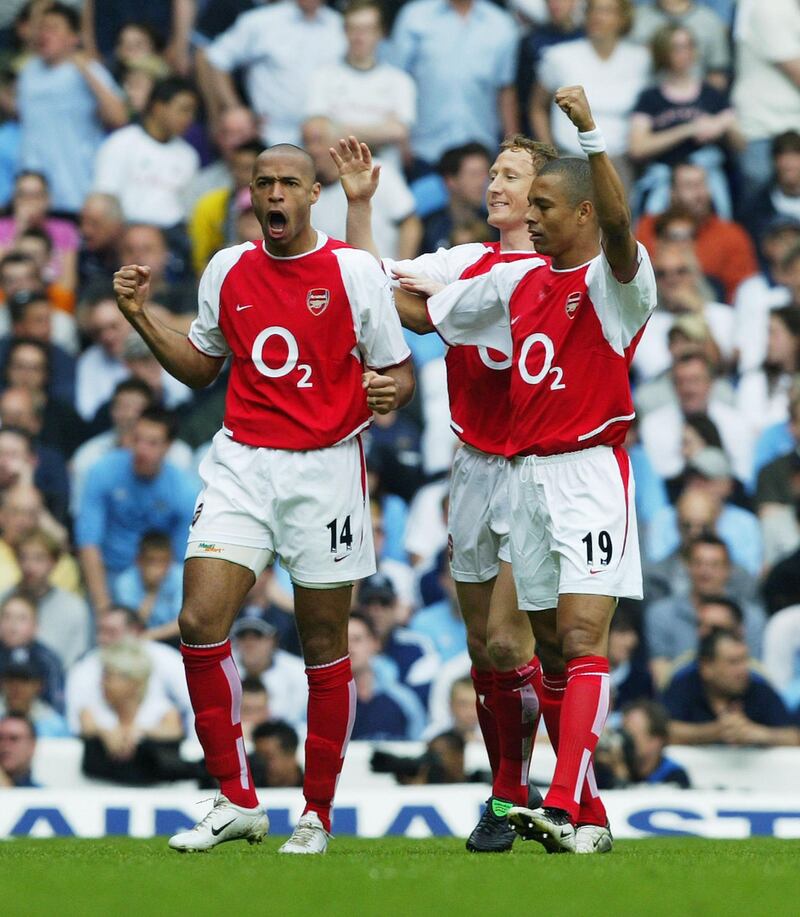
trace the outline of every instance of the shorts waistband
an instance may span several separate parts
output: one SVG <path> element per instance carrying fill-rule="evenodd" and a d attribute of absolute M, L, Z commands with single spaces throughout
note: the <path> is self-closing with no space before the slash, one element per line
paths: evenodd
<path fill-rule="evenodd" d="M 470 453 L 485 459 L 490 463 L 496 461 L 501 466 L 510 461 L 506 456 L 486 452 L 470 445 L 466 443 L 462 443 L 461 448 L 469 452 Z"/>
<path fill-rule="evenodd" d="M 511 460 L 515 466 L 532 466 L 557 464 L 576 461 L 588 456 L 597 455 L 611 451 L 616 447 L 611 446 L 600 445 L 597 446 L 565 453 L 560 453 L 544 456 L 532 455 L 520 455 L 516 456 Z"/>

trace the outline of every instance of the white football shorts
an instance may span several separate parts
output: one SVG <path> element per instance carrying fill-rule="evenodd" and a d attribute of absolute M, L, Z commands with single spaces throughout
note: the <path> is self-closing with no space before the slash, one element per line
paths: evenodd
<path fill-rule="evenodd" d="M 448 537 L 452 574 L 455 581 L 471 583 L 486 582 L 498 574 L 500 560 L 510 562 L 508 485 L 510 473 L 510 463 L 502 457 L 485 453 L 463 444 L 456 452 L 452 468 L 448 520 Z"/>
<path fill-rule="evenodd" d="M 511 465 L 510 483 L 511 527 L 510 539 L 512 564 L 520 609 L 532 612 L 556 607 L 559 594 L 565 593 L 602 595 L 642 599 L 642 574 L 634 499 L 635 490 L 629 457 L 621 447 L 598 446 L 581 451 L 545 457 L 529 456 L 515 458 Z"/>
<path fill-rule="evenodd" d="M 374 573 L 376 568 L 366 482 L 366 466 L 360 437 L 354 437 L 338 445 L 320 450 L 294 451 L 247 446 L 234 441 L 220 430 L 198 469 L 205 486 L 199 496 L 189 533 L 186 557 L 220 558 L 249 567 L 257 577 L 277 554 L 296 584 L 323 587 L 348 583 Z"/>

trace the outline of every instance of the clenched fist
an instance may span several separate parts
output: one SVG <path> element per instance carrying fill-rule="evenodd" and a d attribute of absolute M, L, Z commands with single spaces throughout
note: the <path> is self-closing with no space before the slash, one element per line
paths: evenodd
<path fill-rule="evenodd" d="M 118 306 L 125 317 L 129 319 L 141 313 L 148 296 L 151 270 L 149 266 L 133 265 L 125 265 L 114 274 L 113 287 Z"/>
<path fill-rule="evenodd" d="M 367 394 L 367 404 L 370 409 L 379 414 L 387 414 L 396 409 L 398 391 L 397 382 L 392 377 L 381 375 L 371 370 L 364 373 L 362 385 Z"/>
<path fill-rule="evenodd" d="M 595 124 L 583 86 L 579 85 L 559 88 L 556 92 L 554 99 L 557 106 L 564 112 L 579 131 L 584 132 L 595 129 Z"/>

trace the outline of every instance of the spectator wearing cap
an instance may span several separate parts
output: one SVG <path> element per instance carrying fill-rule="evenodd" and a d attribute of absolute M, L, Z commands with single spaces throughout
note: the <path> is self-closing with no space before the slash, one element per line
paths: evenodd
<path fill-rule="evenodd" d="M 645 594 L 650 603 L 662 598 L 690 594 L 692 590 L 688 567 L 689 554 L 695 538 L 714 532 L 719 508 L 718 500 L 707 489 L 692 487 L 684 490 L 676 500 L 677 525 L 681 543 L 668 557 L 656 563 L 651 562 L 645 563 Z M 758 580 L 736 564 L 732 563 L 728 583 L 728 592 L 743 601 L 756 601 Z"/>
<path fill-rule="evenodd" d="M 146 626 L 145 635 L 147 639 L 168 642 L 174 645 L 179 644 L 178 615 L 182 604 L 183 586 L 182 564 L 175 560 L 169 535 L 155 530 L 144 534 L 139 543 L 135 564 L 115 578 L 112 589 L 113 603 L 135 609 Z"/>
<path fill-rule="evenodd" d="M 303 771 L 297 760 L 297 751 L 299 743 L 297 732 L 286 721 L 279 721 L 264 722 L 255 727 L 252 734 L 253 750 L 248 757 L 255 787 L 300 787 L 303 783 Z"/>
<path fill-rule="evenodd" d="M 116 450 L 98 462 L 92 469 L 84 491 L 75 526 L 75 538 L 88 591 L 95 615 L 100 616 L 111 607 L 112 579 L 134 563 L 141 538 L 147 531 L 162 531 L 170 536 L 175 557 L 182 557 L 185 551 L 188 528 L 193 514 L 198 487 L 195 481 L 166 461 L 166 455 L 175 438 L 176 418 L 163 410 L 152 408 L 141 414 L 134 428 L 131 448 Z"/>
<path fill-rule="evenodd" d="M 38 24 L 36 50 L 21 70 L 18 85 L 18 107 L 21 123 L 21 167 L 44 172 L 49 182 L 54 210 L 77 213 L 91 184 L 95 154 L 103 140 L 105 128 L 118 128 L 127 122 L 127 114 L 120 90 L 104 67 L 80 50 L 79 13 L 62 3 L 53 3 L 44 12 Z"/>
<path fill-rule="evenodd" d="M 672 168 L 670 205 L 682 207 L 692 218 L 694 225 L 696 255 L 704 274 L 719 286 L 725 302 L 732 303 L 739 283 L 757 273 L 757 261 L 753 242 L 743 227 L 735 222 L 724 219 L 715 212 L 706 173 L 703 167 L 685 160 Z M 646 214 L 636 226 L 636 236 L 653 255 L 656 247 L 656 214 Z"/>
<path fill-rule="evenodd" d="M 664 694 L 663 700 L 670 714 L 670 740 L 671 744 L 752 746 L 771 747 L 800 745 L 800 732 L 778 694 L 765 679 L 752 669 L 747 644 L 731 632 L 715 629 L 700 642 L 697 663 L 677 673 Z"/>
<path fill-rule="evenodd" d="M 378 572 L 362 581 L 358 587 L 357 608 L 371 623 L 379 645 L 379 654 L 375 659 L 375 670 L 381 670 L 386 667 L 386 677 L 400 682 L 416 691 L 423 704 L 427 706 L 429 690 L 439 664 L 439 658 L 430 640 L 401 625 L 399 601 L 391 580 Z"/>
<path fill-rule="evenodd" d="M 411 133 L 411 147 L 414 157 L 430 169 L 447 150 L 471 141 L 477 141 L 493 149 L 500 138 L 517 132 L 519 128 L 515 81 L 517 64 L 518 29 L 509 13 L 486 0 L 416 0 L 403 6 L 395 22 L 391 38 L 391 62 L 410 73 L 416 83 L 419 92 L 417 121 Z"/>
<path fill-rule="evenodd" d="M 97 647 L 87 653 L 68 670 L 65 694 L 67 720 L 71 733 L 80 733 L 80 710 L 87 707 L 95 708 L 102 705 L 102 650 L 110 646 L 137 641 L 144 650 L 151 664 L 151 671 L 146 690 L 145 702 L 151 710 L 168 702 L 180 711 L 188 735 L 192 734 L 194 719 L 185 678 L 185 672 L 180 653 L 172 647 L 159 642 L 143 639 L 144 625 L 134 609 L 113 606 L 97 623 L 96 630 Z"/>
<path fill-rule="evenodd" d="M 0 787 L 38 787 L 32 776 L 33 760 L 36 749 L 36 734 L 34 726 L 28 718 L 13 714 L 9 714 L 0 719 Z"/>
<path fill-rule="evenodd" d="M 730 463 L 721 448 L 706 447 L 694 454 L 687 464 L 683 477 L 683 489 L 698 488 L 709 493 L 716 508 L 714 530 L 728 547 L 733 560 L 754 576 L 759 575 L 763 561 L 763 544 L 757 517 L 749 510 L 730 502 L 735 486 Z M 676 509 L 668 505 L 655 516 L 648 532 L 647 555 L 655 563 L 669 556 L 680 544 Z"/>
<path fill-rule="evenodd" d="M 226 165 L 230 172 L 230 181 L 205 193 L 196 201 L 190 215 L 188 230 L 192 248 L 192 263 L 195 274 L 199 277 L 214 254 L 220 249 L 238 242 L 236 218 L 242 210 L 241 203 L 250 203 L 249 186 L 255 161 L 263 149 L 261 142 L 250 139 L 229 152 Z"/>
<path fill-rule="evenodd" d="M 254 613 L 247 613 L 237 619 L 232 627 L 233 651 L 242 678 L 257 678 L 264 684 L 268 695 L 271 715 L 275 718 L 285 720 L 298 729 L 305 724 L 308 692 L 304 666 L 299 658 L 279 648 L 276 627 L 257 611 Z"/>
<path fill-rule="evenodd" d="M 352 738 L 366 740 L 395 739 L 418 739 L 423 732 L 426 720 L 425 711 L 416 693 L 398 682 L 382 677 L 376 670 L 375 661 L 379 651 L 379 642 L 371 621 L 358 612 L 351 614 L 348 627 L 348 646 L 356 692 L 356 711 Z"/>
<path fill-rule="evenodd" d="M 442 599 L 424 607 L 415 613 L 409 625 L 412 631 L 426 637 L 432 642 L 442 661 L 446 662 L 466 650 L 466 632 L 457 599 L 454 585 L 446 552 L 442 552 L 439 568 L 438 583 L 444 595 Z"/>
<path fill-rule="evenodd" d="M 15 589 L 36 602 L 37 638 L 57 655 L 66 671 L 89 649 L 92 638 L 92 623 L 88 606 L 81 596 L 53 584 L 52 578 L 64 554 L 63 545 L 50 533 L 41 528 L 36 528 L 21 536 L 14 547 L 21 577 Z"/>
<path fill-rule="evenodd" d="M 671 372 L 677 403 L 668 403 L 651 411 L 643 418 L 640 428 L 641 440 L 658 474 L 666 479 L 679 475 L 685 464 L 681 449 L 685 417 L 695 414 L 706 414 L 713 422 L 718 431 L 725 453 L 730 457 L 734 475 L 743 482 L 750 479 L 752 465 L 753 435 L 734 408 L 720 399 L 713 390 L 714 369 L 705 355 L 691 351 L 678 357 L 674 361 Z"/>
<path fill-rule="evenodd" d="M 766 227 L 778 216 L 800 222 L 800 132 L 796 129 L 784 131 L 771 140 L 772 173 L 773 177 L 769 186 L 754 200 L 753 207 L 741 214 L 753 238 L 761 238 Z"/>
<path fill-rule="evenodd" d="M 59 738 L 69 736 L 69 731 L 64 717 L 42 698 L 44 683 L 42 672 L 36 664 L 30 661 L 19 663 L 11 663 L 0 674 L 0 719 L 11 714 L 28 718 L 33 724 L 38 738 Z"/>
<path fill-rule="evenodd" d="M 12 664 L 33 664 L 41 675 L 43 683 L 42 698 L 57 710 L 63 709 L 64 680 L 63 666 L 55 653 L 37 639 L 36 603 L 22 593 L 12 593 L 0 605 L 0 675 Z"/>
<path fill-rule="evenodd" d="M 705 534 L 696 538 L 688 550 L 687 565 L 690 582 L 689 594 L 679 594 L 646 604 L 644 622 L 651 672 L 657 685 L 663 684 L 676 659 L 685 653 L 697 649 L 697 635 L 698 609 L 706 596 L 730 596 L 731 563 L 725 543 L 715 535 Z M 741 602 L 746 639 L 752 654 L 756 659 L 760 654 L 761 642 L 765 620 L 763 610 L 753 602 Z"/>
<path fill-rule="evenodd" d="M 314 70 L 340 61 L 345 54 L 346 45 L 341 14 L 318 0 L 284 0 L 241 13 L 229 28 L 198 54 L 197 69 L 212 127 L 225 109 L 242 105 L 232 78 L 233 71 L 242 70 L 246 97 L 261 123 L 262 139 L 270 145 L 282 142 L 299 143 L 300 125 L 305 114 L 309 80 Z"/>

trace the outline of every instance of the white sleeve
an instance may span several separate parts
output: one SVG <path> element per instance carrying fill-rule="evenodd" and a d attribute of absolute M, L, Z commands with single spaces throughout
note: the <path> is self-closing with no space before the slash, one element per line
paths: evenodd
<path fill-rule="evenodd" d="M 306 95 L 305 113 L 307 118 L 318 116 L 329 116 L 332 109 L 331 101 L 329 95 L 329 88 L 331 84 L 330 76 L 331 68 L 324 67 L 310 73 Z"/>
<path fill-rule="evenodd" d="M 207 48 L 205 52 L 208 59 L 213 66 L 222 71 L 230 72 L 238 67 L 251 63 L 252 52 L 251 41 L 257 34 L 256 27 L 257 23 L 253 22 L 253 14 L 259 18 L 263 11 L 259 9 L 238 16 L 229 28 L 215 39 Z M 261 22 L 260 28 L 268 27 L 269 23 Z"/>
<path fill-rule="evenodd" d="M 188 336 L 190 341 L 200 352 L 213 357 L 226 357 L 231 351 L 219 325 L 220 294 L 223 283 L 228 272 L 236 263 L 244 252 L 253 249 L 253 244 L 249 242 L 225 249 L 215 254 L 204 271 L 200 281 L 198 295 L 198 314 L 191 325 Z"/>
<path fill-rule="evenodd" d="M 390 222 L 397 224 L 416 213 L 416 204 L 413 194 L 399 172 L 385 164 L 382 169 L 381 178 L 373 203 L 376 209 L 382 210 Z"/>
<path fill-rule="evenodd" d="M 601 324 L 604 336 L 612 348 L 621 355 L 644 325 L 656 306 L 657 300 L 655 276 L 646 247 L 637 241 L 639 265 L 635 276 L 625 284 L 616 279 L 604 251 L 591 262 L 586 275 L 587 290 Z"/>
<path fill-rule="evenodd" d="M 121 197 L 125 185 L 124 176 L 126 161 L 126 151 L 129 145 L 130 135 L 127 128 L 123 128 L 108 136 L 99 148 L 95 158 L 93 190 L 99 192 Z"/>
<path fill-rule="evenodd" d="M 413 259 L 397 260 L 386 258 L 382 260 L 383 267 L 390 279 L 395 272 L 428 277 L 436 282 L 448 284 L 458 279 L 464 270 L 486 254 L 489 248 L 481 243 L 466 243 L 449 249 L 439 248 L 436 252 L 423 254 Z"/>
<path fill-rule="evenodd" d="M 428 313 L 432 323 L 445 341 L 450 345 L 483 345 L 496 349 L 510 358 L 513 352 L 509 313 L 509 302 L 520 280 L 531 270 L 546 263 L 536 257 L 494 266 L 489 272 L 470 279 L 456 281 L 428 300 Z"/>
<path fill-rule="evenodd" d="M 413 79 L 404 72 L 398 69 L 396 77 L 397 82 L 396 103 L 394 114 L 400 122 L 409 127 L 415 124 L 417 116 L 417 89 Z"/>
<path fill-rule="evenodd" d="M 335 250 L 343 282 L 351 307 L 358 346 L 368 367 L 379 370 L 399 365 L 410 357 L 410 350 L 405 341 L 388 279 L 370 254 L 360 250 L 344 248 Z"/>

